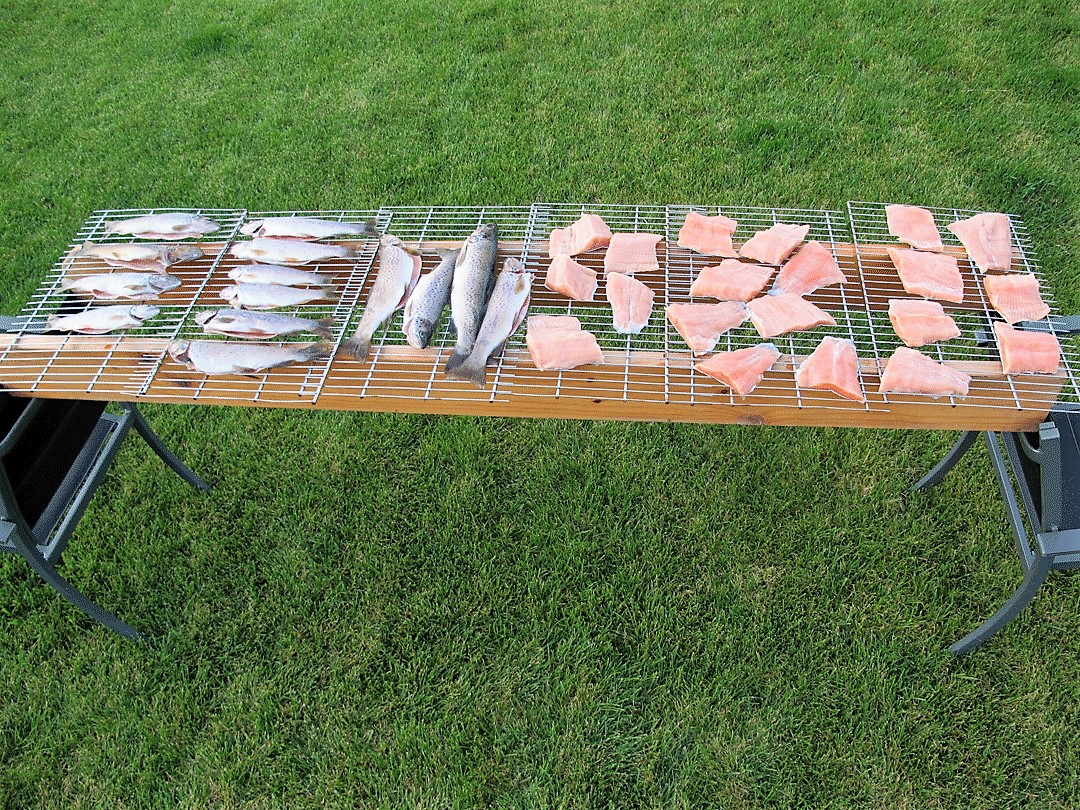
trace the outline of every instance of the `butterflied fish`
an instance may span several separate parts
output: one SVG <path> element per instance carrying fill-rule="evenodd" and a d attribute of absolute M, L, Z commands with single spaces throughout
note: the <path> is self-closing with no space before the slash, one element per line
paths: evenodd
<path fill-rule="evenodd" d="M 229 278 L 240 283 L 251 283 L 270 284 L 288 286 L 328 286 L 328 281 L 322 276 L 317 273 L 283 265 L 251 264 L 236 267 L 228 273 Z"/>
<path fill-rule="evenodd" d="M 458 250 L 449 250 L 441 253 L 442 261 L 435 270 L 420 277 L 405 306 L 403 317 L 403 331 L 409 344 L 416 348 L 425 348 L 428 344 L 449 298 Z"/>
<path fill-rule="evenodd" d="M 356 258 L 357 253 L 350 248 L 338 245 L 318 243 L 296 240 L 272 238 L 257 238 L 252 240 L 235 243 L 231 249 L 232 255 L 239 258 L 272 264 L 299 265 L 336 259 Z"/>
<path fill-rule="evenodd" d="M 483 223 L 466 240 L 458 256 L 453 277 L 450 300 L 452 317 L 457 337 L 454 351 L 446 365 L 447 373 L 459 365 L 471 354 L 474 342 L 483 320 L 488 298 L 492 289 L 498 246 L 497 225 Z"/>
<path fill-rule="evenodd" d="M 401 240 L 394 236 L 386 234 L 381 238 L 378 256 L 378 271 L 358 326 L 353 336 L 343 344 L 342 351 L 364 361 L 369 356 L 371 339 L 375 332 L 393 312 L 404 305 L 419 277 L 421 265 L 421 256 L 405 248 Z"/>
<path fill-rule="evenodd" d="M 208 375 L 227 374 L 250 375 L 271 369 L 328 357 L 334 348 L 331 342 L 303 345 L 271 345 L 234 343 L 218 340 L 203 341 L 199 340 L 178 340 L 169 344 L 168 353 L 176 361 Z"/>
<path fill-rule="evenodd" d="M 158 273 L 106 273 L 65 278 L 60 288 L 90 295 L 99 299 L 115 299 L 150 300 L 181 285 L 180 279 L 170 275 Z"/>
<path fill-rule="evenodd" d="M 328 291 L 324 288 L 301 288 L 270 284 L 245 284 L 226 286 L 219 294 L 221 298 L 229 302 L 235 309 L 265 310 L 299 305 L 326 298 Z"/>
<path fill-rule="evenodd" d="M 279 313 L 260 312 L 232 309 L 202 311 L 195 316 L 195 321 L 202 326 L 205 332 L 250 339 L 267 339 L 286 335 L 309 332 L 326 338 L 330 337 L 334 321 L 332 317 L 317 320 L 297 317 Z"/>
<path fill-rule="evenodd" d="M 142 239 L 176 240 L 204 235 L 215 232 L 220 229 L 220 225 L 207 217 L 195 214 L 178 212 L 171 212 L 144 216 L 108 223 L 105 230 L 106 235 L 131 235 Z"/>
<path fill-rule="evenodd" d="M 343 237 L 365 237 L 374 236 L 378 233 L 375 219 L 362 223 L 341 222 L 315 218 L 294 216 L 296 217 L 274 217 L 255 220 L 247 223 L 240 229 L 242 233 L 259 238 L 284 238 L 304 240 L 313 240 Z"/>
<path fill-rule="evenodd" d="M 46 321 L 46 328 L 50 330 L 74 332 L 93 335 L 105 334 L 114 330 L 139 326 L 145 321 L 159 314 L 159 308 L 151 305 L 110 305 L 112 306 L 93 307 L 81 313 L 63 316 L 49 316 Z"/>
<path fill-rule="evenodd" d="M 173 246 L 141 244 L 95 244 L 87 242 L 74 254 L 74 258 L 91 258 L 98 259 L 111 266 L 127 268 L 138 271 L 163 273 L 173 264 L 202 258 L 204 254 L 199 248 L 189 245 L 177 245 Z"/>
<path fill-rule="evenodd" d="M 515 258 L 508 258 L 499 274 L 487 305 L 485 316 L 470 354 L 461 364 L 446 372 L 450 379 L 468 381 L 481 388 L 486 387 L 486 368 L 489 358 L 499 351 L 509 337 L 518 328 L 528 309 L 534 275 L 527 272 L 519 260 Z"/>

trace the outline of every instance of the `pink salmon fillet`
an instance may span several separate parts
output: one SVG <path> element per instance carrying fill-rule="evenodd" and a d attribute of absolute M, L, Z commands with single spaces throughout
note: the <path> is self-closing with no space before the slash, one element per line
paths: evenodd
<path fill-rule="evenodd" d="M 651 315 L 654 298 L 654 293 L 648 286 L 633 277 L 620 273 L 613 273 L 606 277 L 606 285 L 605 294 L 612 308 L 613 324 L 616 332 L 624 334 L 635 334 L 640 332 L 647 324 Z"/>
<path fill-rule="evenodd" d="M 961 331 L 953 318 L 946 314 L 941 304 L 935 301 L 916 299 L 890 299 L 888 314 L 895 332 L 908 347 L 916 347 L 960 337 Z"/>
<path fill-rule="evenodd" d="M 748 304 L 749 316 L 759 334 L 764 338 L 772 338 L 789 332 L 807 330 L 820 325 L 835 325 L 836 321 L 830 314 L 798 295 L 791 293 L 780 293 L 755 299 Z"/>
<path fill-rule="evenodd" d="M 996 335 L 1004 373 L 1008 374 L 1021 373 L 1031 373 L 1052 374 L 1058 371 L 1061 358 L 1061 347 L 1056 337 L 1048 332 L 1035 332 L 1021 330 L 996 320 L 993 326 Z"/>
<path fill-rule="evenodd" d="M 703 362 L 695 364 L 695 369 L 727 385 L 739 396 L 744 397 L 751 393 L 761 381 L 764 375 L 780 356 L 780 352 L 773 343 L 763 343 L 753 347 L 731 351 L 719 352 Z"/>
<path fill-rule="evenodd" d="M 597 273 L 591 269 L 575 261 L 568 254 L 558 254 L 552 259 L 545 277 L 545 286 L 552 291 L 560 293 L 573 300 L 586 301 L 593 301 L 597 285 Z"/>
<path fill-rule="evenodd" d="M 847 399 L 860 402 L 866 402 L 860 387 L 858 373 L 859 362 L 855 345 L 852 340 L 832 337 L 825 337 L 811 355 L 801 363 L 795 375 L 796 384 L 801 388 L 831 391 Z"/>
<path fill-rule="evenodd" d="M 948 229 L 960 239 L 973 263 L 985 273 L 991 270 L 1011 271 L 1012 259 L 1012 242 L 1009 218 L 1003 213 L 982 213 L 965 220 L 961 220 L 947 225 Z"/>
<path fill-rule="evenodd" d="M 960 304 L 964 298 L 964 285 L 957 259 L 951 255 L 921 252 L 909 249 L 889 247 L 887 251 L 897 271 L 905 291 L 911 294 Z"/>
<path fill-rule="evenodd" d="M 633 274 L 639 272 L 657 271 L 659 267 L 656 252 L 656 247 L 662 236 L 646 233 L 617 233 L 612 235 L 611 240 L 604 258 L 604 266 L 606 274 L 617 273 Z"/>
<path fill-rule="evenodd" d="M 924 208 L 907 205 L 888 205 L 885 209 L 889 233 L 901 241 L 916 249 L 934 251 L 942 251 L 944 246 L 932 213 Z"/>
<path fill-rule="evenodd" d="M 740 302 L 724 302 L 717 304 L 694 303 L 669 305 L 666 309 L 667 318 L 680 334 L 695 355 L 704 354 L 713 350 L 720 337 L 726 332 L 744 322 L 747 316 L 746 305 Z"/>
<path fill-rule="evenodd" d="M 915 349 L 899 346 L 888 360 L 884 371 L 881 376 L 880 393 L 894 393 L 927 394 L 935 398 L 943 396 L 951 396 L 962 398 L 967 396 L 971 379 L 970 375 L 933 360 Z"/>
<path fill-rule="evenodd" d="M 603 355 L 594 335 L 581 329 L 580 323 L 575 316 L 530 316 L 527 320 L 526 342 L 533 364 L 540 370 L 562 370 L 575 368 L 582 365 L 603 363 Z"/>
<path fill-rule="evenodd" d="M 725 259 L 718 265 L 705 267 L 694 281 L 690 289 L 690 295 L 694 297 L 709 297 L 721 300 L 749 301 L 761 293 L 774 272 L 773 268 L 758 264 L 745 263 L 735 259 Z"/>
<path fill-rule="evenodd" d="M 737 227 L 737 221 L 722 215 L 710 217 L 691 211 L 687 215 L 678 235 L 678 245 L 703 254 L 734 258 L 738 255 L 732 244 L 732 237 Z"/>
<path fill-rule="evenodd" d="M 786 292 L 801 295 L 805 295 L 823 287 L 845 283 L 847 279 L 830 250 L 817 241 L 810 241 L 797 252 L 780 270 L 772 289 L 773 294 Z"/>
<path fill-rule="evenodd" d="M 1023 321 L 1032 321 L 1041 319 L 1050 313 L 1050 308 L 1043 300 L 1040 294 L 1038 278 L 1032 273 L 1025 274 L 987 275 L 984 279 L 988 299 L 992 307 L 1000 313 L 1007 323 L 1014 324 Z"/>
<path fill-rule="evenodd" d="M 552 258 L 561 253 L 573 256 L 592 249 L 605 246 L 610 242 L 612 234 L 610 229 L 601 217 L 595 214 L 586 214 L 567 228 L 552 230 L 549 236 L 548 256 Z"/>
<path fill-rule="evenodd" d="M 739 255 L 765 264 L 779 265 L 803 242 L 811 226 L 780 223 L 756 233 L 739 249 Z"/>

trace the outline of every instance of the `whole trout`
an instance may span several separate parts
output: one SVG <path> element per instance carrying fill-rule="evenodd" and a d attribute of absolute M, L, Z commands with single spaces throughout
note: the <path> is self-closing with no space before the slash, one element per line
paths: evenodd
<path fill-rule="evenodd" d="M 454 352 L 448 360 L 445 370 L 448 374 L 469 356 L 483 320 L 494 279 L 494 272 L 498 248 L 497 226 L 493 224 L 482 224 L 470 235 L 460 250 L 455 267 L 450 297 L 452 318 L 457 336 Z"/>

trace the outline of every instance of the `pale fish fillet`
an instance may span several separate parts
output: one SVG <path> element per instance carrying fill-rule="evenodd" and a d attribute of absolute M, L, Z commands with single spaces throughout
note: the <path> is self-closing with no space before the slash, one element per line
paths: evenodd
<path fill-rule="evenodd" d="M 593 334 L 581 329 L 578 319 L 572 316 L 530 316 L 527 320 L 526 342 L 533 364 L 540 370 L 566 370 L 589 364 L 600 364 L 604 362 L 603 354 Z"/>
<path fill-rule="evenodd" d="M 356 257 L 356 252 L 350 248 L 338 245 L 274 238 L 258 238 L 248 241 L 235 242 L 231 250 L 232 255 L 238 258 L 269 264 L 300 265 L 337 259 L 348 259 Z"/>
<path fill-rule="evenodd" d="M 709 217 L 691 210 L 687 215 L 678 235 L 678 245 L 703 254 L 734 258 L 738 255 L 732 244 L 732 237 L 737 227 L 737 221 L 722 215 Z"/>
<path fill-rule="evenodd" d="M 608 245 L 612 237 L 612 232 L 602 218 L 595 214 L 586 214 L 567 228 L 552 230 L 549 236 L 548 256 L 552 258 L 561 253 L 572 256 L 600 247 Z"/>
<path fill-rule="evenodd" d="M 228 273 L 229 278 L 240 283 L 255 283 L 288 286 L 328 286 L 329 282 L 318 273 L 281 265 L 252 264 L 237 266 Z"/>
<path fill-rule="evenodd" d="M 548 289 L 566 296 L 572 300 L 585 301 L 593 301 L 598 284 L 597 273 L 591 269 L 575 261 L 568 254 L 557 254 L 552 260 L 545 276 L 545 285 Z"/>
<path fill-rule="evenodd" d="M 1032 273 L 1025 274 L 987 275 L 984 279 L 987 297 L 992 307 L 999 312 L 1009 325 L 1024 321 L 1033 321 L 1042 319 L 1050 313 L 1050 308 L 1040 296 L 1038 278 Z"/>
<path fill-rule="evenodd" d="M 361 238 L 377 235 L 377 226 L 374 220 L 363 223 L 342 222 L 309 217 L 291 216 L 258 219 L 247 223 L 240 229 L 241 233 L 259 238 L 284 238 L 308 241 L 313 240 L 337 238 Z"/>
<path fill-rule="evenodd" d="M 961 220 L 947 225 L 948 229 L 960 239 L 973 263 L 985 273 L 991 270 L 1011 271 L 1012 261 L 1012 242 L 1009 218 L 1003 213 L 982 213 L 965 220 Z"/>
<path fill-rule="evenodd" d="M 753 347 L 730 351 L 719 352 L 703 362 L 694 365 L 695 369 L 725 384 L 741 397 L 745 397 L 751 393 L 763 379 L 764 375 L 780 357 L 780 352 L 773 343 L 763 343 Z"/>
<path fill-rule="evenodd" d="M 139 271 L 164 273 L 171 265 L 204 257 L 203 251 L 192 245 L 110 244 L 95 244 L 87 242 L 74 254 L 74 258 L 91 258 L 101 260 L 107 265 Z"/>
<path fill-rule="evenodd" d="M 709 304 L 697 303 L 669 305 L 666 309 L 667 317 L 685 341 L 695 355 L 707 353 L 713 350 L 720 337 L 729 330 L 745 321 L 747 316 L 747 306 L 741 302 L 724 302 L 717 304 Z"/>
<path fill-rule="evenodd" d="M 774 272 L 774 268 L 763 265 L 742 262 L 736 259 L 725 259 L 718 265 L 705 267 L 691 285 L 690 295 L 694 297 L 708 297 L 724 300 L 748 302 L 761 293 Z"/>
<path fill-rule="evenodd" d="M 891 393 L 926 394 L 936 399 L 943 396 L 962 398 L 967 397 L 971 379 L 970 375 L 933 360 L 915 349 L 900 346 L 888 360 L 880 382 L 879 392 L 884 394 Z"/>
<path fill-rule="evenodd" d="M 653 306 L 654 293 L 647 285 L 632 277 L 621 273 L 614 273 L 606 277 L 605 294 L 612 308 L 613 325 L 616 332 L 624 334 L 636 334 L 641 332 L 649 322 Z"/>
<path fill-rule="evenodd" d="M 840 268 L 832 252 L 817 241 L 810 241 L 797 252 L 781 269 L 771 290 L 772 294 L 787 292 L 799 295 L 805 295 L 824 287 L 847 282 L 847 278 Z"/>
<path fill-rule="evenodd" d="M 227 302 L 236 309 L 261 310 L 297 306 L 326 298 L 328 291 L 324 288 L 298 288 L 272 284 L 245 283 L 225 287 L 218 295 Z"/>
<path fill-rule="evenodd" d="M 907 205 L 887 205 L 885 210 L 889 233 L 901 241 L 916 249 L 934 251 L 942 251 L 944 246 L 932 213 L 924 208 Z"/>
<path fill-rule="evenodd" d="M 888 312 L 894 331 L 908 347 L 916 347 L 960 337 L 961 331 L 953 318 L 946 314 L 941 304 L 935 301 L 919 299 L 890 299 Z"/>
<path fill-rule="evenodd" d="M 228 342 L 221 340 L 178 340 L 169 344 L 168 353 L 175 361 L 208 375 L 250 375 L 275 368 L 327 358 L 333 350 L 332 342 L 303 345 L 272 345 Z"/>
<path fill-rule="evenodd" d="M 908 293 L 960 304 L 964 298 L 964 284 L 957 260 L 953 255 L 930 253 L 907 249 L 889 247 L 887 251 L 897 271 L 903 287 Z"/>
<path fill-rule="evenodd" d="M 836 325 L 835 319 L 828 313 L 800 296 L 790 293 L 781 293 L 755 299 L 747 304 L 750 319 L 762 338 L 772 338 L 794 331 L 808 330 L 821 325 Z"/>
<path fill-rule="evenodd" d="M 166 292 L 181 286 L 181 279 L 162 273 L 137 273 L 131 272 L 117 273 L 113 273 L 89 275 L 65 278 L 60 288 L 87 294 L 99 299 L 151 300 Z"/>
<path fill-rule="evenodd" d="M 176 240 L 204 235 L 218 231 L 220 226 L 214 221 L 204 216 L 189 213 L 173 212 L 138 217 L 109 223 L 105 230 L 106 235 L 131 235 L 139 238 L 165 240 Z"/>
<path fill-rule="evenodd" d="M 661 239 L 660 235 L 645 233 L 617 233 L 612 235 L 604 260 L 605 274 L 620 273 L 630 274 L 655 271 L 659 269 L 656 251 L 657 245 Z"/>
<path fill-rule="evenodd" d="M 849 339 L 840 339 L 829 336 L 824 338 L 815 350 L 799 366 L 795 375 L 796 384 L 801 388 L 831 391 L 846 399 L 859 402 L 866 402 L 861 389 L 858 372 L 859 362 L 854 342 Z"/>
<path fill-rule="evenodd" d="M 93 335 L 105 334 L 114 330 L 139 326 L 145 321 L 156 316 L 160 311 L 158 307 L 150 305 L 110 305 L 112 306 L 94 307 L 80 313 L 63 316 L 48 316 L 45 327 L 49 330 L 74 332 Z"/>
<path fill-rule="evenodd" d="M 739 256 L 766 264 L 779 265 L 800 245 L 809 232 L 810 225 L 780 223 L 756 233 L 739 249 Z"/>
<path fill-rule="evenodd" d="M 281 336 L 306 332 L 329 338 L 334 322 L 332 317 L 317 320 L 295 317 L 287 314 L 231 309 L 202 311 L 194 318 L 207 334 L 217 334 L 248 339 L 268 339 Z"/>
<path fill-rule="evenodd" d="M 1061 358 L 1061 346 L 1056 336 L 1048 332 L 1024 331 L 995 320 L 993 327 L 996 335 L 1004 373 L 1008 374 L 1021 373 L 1030 373 L 1053 374 L 1059 370 Z"/>

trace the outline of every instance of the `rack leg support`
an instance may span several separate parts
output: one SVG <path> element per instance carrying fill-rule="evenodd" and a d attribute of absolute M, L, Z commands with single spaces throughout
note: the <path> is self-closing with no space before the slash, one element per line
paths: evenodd
<path fill-rule="evenodd" d="M 124 406 L 131 414 L 133 426 L 139 434 L 162 460 L 168 466 L 184 480 L 192 486 L 207 492 L 211 491 L 211 486 L 201 479 L 164 445 L 160 438 L 156 435 L 135 405 L 125 404 Z"/>
<path fill-rule="evenodd" d="M 921 479 L 914 485 L 913 489 L 918 490 L 927 489 L 941 482 L 945 476 L 970 449 L 978 438 L 979 433 L 975 431 L 969 431 L 963 433 L 941 461 Z"/>
<path fill-rule="evenodd" d="M 987 640 L 1011 621 L 1029 604 L 1045 580 L 1052 566 L 1050 556 L 1039 555 L 1026 573 L 1023 582 L 1001 608 L 992 616 L 970 633 L 951 645 L 950 652 L 958 656 L 963 656 L 977 647 Z"/>

